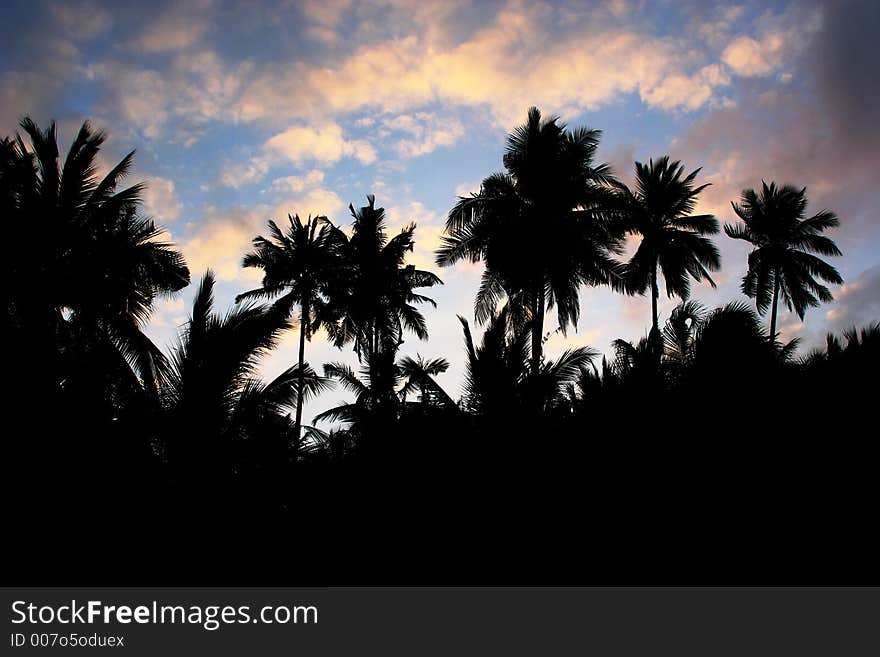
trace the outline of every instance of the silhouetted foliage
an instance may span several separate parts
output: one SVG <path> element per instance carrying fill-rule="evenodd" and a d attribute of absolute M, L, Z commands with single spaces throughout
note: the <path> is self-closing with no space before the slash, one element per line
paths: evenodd
<path fill-rule="evenodd" d="M 415 223 L 389 238 L 384 211 L 370 195 L 347 233 L 324 217 L 291 217 L 283 229 L 271 221 L 242 264 L 263 270 L 262 287 L 242 293 L 227 312 L 214 309 L 214 276 L 204 275 L 176 345 L 165 355 L 143 332 L 157 297 L 176 293 L 190 282 L 183 258 L 138 211 L 142 185 L 118 189 L 133 160 L 130 153 L 99 181 L 95 158 L 105 138 L 84 124 L 62 166 L 53 125 L 43 132 L 26 118 L 23 137 L 0 140 L 0 211 L 8 233 L 5 355 L 15 385 L 7 400 L 32 431 L 7 439 L 14 492 L 29 492 L 11 522 L 26 533 L 27 557 L 49 569 L 56 563 L 59 525 L 69 530 L 70 558 L 93 569 L 132 568 L 150 572 L 324 573 L 401 572 L 430 563 L 440 576 L 508 573 L 526 560 L 526 572 L 567 576 L 601 567 L 700 573 L 726 545 L 737 558 L 728 567 L 741 574 L 815 567 L 814 548 L 825 553 L 836 541 L 818 533 L 830 526 L 864 554 L 873 498 L 874 443 L 869 439 L 880 345 L 880 323 L 827 338 L 825 347 L 798 358 L 798 340 L 780 344 L 775 333 L 778 294 L 799 315 L 832 295 L 818 280 L 839 284 L 839 274 L 815 255 L 840 255 L 835 244 L 820 234 L 838 222 L 827 210 L 804 220 L 805 191 L 765 184 L 760 194 L 748 189 L 734 209 L 745 224 L 724 227 L 728 235 L 754 244 L 743 287 L 758 309 L 736 301 L 711 310 L 688 298 L 691 280 L 706 280 L 720 265 L 714 216 L 694 214 L 701 186 L 667 157 L 637 165 L 635 191 L 615 181 L 606 165 L 594 165 L 599 131 L 570 128 L 531 109 L 526 123 L 509 135 L 503 174 L 493 174 L 451 210 L 436 262 L 447 266 L 464 259 L 485 263 L 474 319 L 486 327 L 478 340 L 462 317 L 464 346 L 465 379 L 461 391 L 440 385 L 449 360 L 401 354 L 408 333 L 427 340 L 427 324 L 417 306 L 434 301 L 416 291 L 442 282 L 405 261 L 415 242 Z M 544 310 L 555 306 L 562 333 L 579 319 L 578 291 L 584 285 L 608 285 L 618 292 L 653 294 L 651 332 L 637 340 L 615 339 L 606 358 L 589 346 L 570 347 L 554 358 L 544 355 Z M 321 327 L 338 348 L 353 345 L 360 367 L 329 362 L 320 377 L 305 360 L 305 343 Z M 291 328 L 299 305 L 299 361 L 268 382 L 257 376 L 261 360 Z M 337 384 L 352 397 L 303 424 L 303 401 Z M 81 517 L 115 524 L 113 556 L 98 551 Z M 670 295 L 683 299 L 662 325 L 657 313 L 658 271 Z M 626 267 L 617 261 L 627 231 L 642 239 Z M 758 316 L 772 306 L 770 332 Z M 767 567 L 765 551 L 781 551 Z"/>
<path fill-rule="evenodd" d="M 838 272 L 818 256 L 840 256 L 841 252 L 832 240 L 820 233 L 839 225 L 839 220 L 833 212 L 825 210 L 808 218 L 804 218 L 807 202 L 805 188 L 799 190 L 789 185 L 777 187 L 775 183 L 763 183 L 760 194 L 751 189 L 744 190 L 739 204 L 732 202 L 732 207 L 744 224 L 725 225 L 725 231 L 730 237 L 747 241 L 755 247 L 749 256 L 747 272 L 742 281 L 742 292 L 755 299 L 760 314 L 771 308 L 770 334 L 775 340 L 778 297 L 780 293 L 787 307 L 803 319 L 806 309 L 834 299 L 830 290 L 816 280 L 837 284 L 844 282 Z"/>
<path fill-rule="evenodd" d="M 443 244 L 437 252 L 437 263 L 445 267 L 461 260 L 486 263 L 475 305 L 475 317 L 481 324 L 491 319 L 503 297 L 526 308 L 531 326 L 531 366 L 534 373 L 541 367 L 544 309 L 556 306 L 559 326 L 563 333 L 578 322 L 580 310 L 578 292 L 582 285 L 610 285 L 618 289 L 622 286 L 622 266 L 612 257 L 622 251 L 623 229 L 608 212 L 613 179 L 609 165 L 593 163 L 601 132 L 584 128 L 569 129 L 555 116 L 543 121 L 539 109 L 530 108 L 527 122 L 509 135 L 503 162 L 507 173 L 495 173 L 484 180 L 478 193 L 460 199 L 449 212 Z"/>
<path fill-rule="evenodd" d="M 694 215 L 698 194 L 709 185 L 694 186 L 700 168 L 683 177 L 684 168 L 678 161 L 670 162 L 666 155 L 656 161 L 650 160 L 647 165 L 636 162 L 636 189 L 633 193 L 623 184 L 618 185 L 622 213 L 627 230 L 640 237 L 639 247 L 626 266 L 626 287 L 629 292 L 643 294 L 650 288 L 652 303 L 653 332 L 659 331 L 657 304 L 659 293 L 659 273 L 663 275 L 668 297 L 677 296 L 686 300 L 690 293 L 690 278 L 707 281 L 715 287 L 709 272 L 720 269 L 720 254 L 717 248 L 706 236 L 719 232 L 718 222 L 713 215 Z"/>

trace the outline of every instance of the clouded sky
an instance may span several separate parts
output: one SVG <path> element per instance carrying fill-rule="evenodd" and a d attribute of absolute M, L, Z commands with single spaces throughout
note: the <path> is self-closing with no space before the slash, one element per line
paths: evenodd
<path fill-rule="evenodd" d="M 599 156 L 629 183 L 634 162 L 667 153 L 711 183 L 698 209 L 733 222 L 729 201 L 764 179 L 807 187 L 811 214 L 827 207 L 840 215 L 843 226 L 831 234 L 845 254 L 834 261 L 847 283 L 834 289 L 836 302 L 808 312 L 805 321 L 784 313 L 779 320 L 784 339 L 799 336 L 811 347 L 828 331 L 880 319 L 880 236 L 878 176 L 880 172 L 880 88 L 876 83 L 880 2 L 647 2 L 566 2 L 378 0 L 126 2 L 14 0 L 4 3 L 0 39 L 0 134 L 11 134 L 24 113 L 43 124 L 56 119 L 64 149 L 86 117 L 109 134 L 103 164 L 108 167 L 133 147 L 138 150 L 133 181 L 148 181 L 147 209 L 182 248 L 196 279 L 210 266 L 219 275 L 218 306 L 224 309 L 238 292 L 257 286 L 260 273 L 240 269 L 239 260 L 269 218 L 284 219 L 287 213 L 326 214 L 337 223 L 348 224 L 348 204 L 362 205 L 369 192 L 388 210 L 393 228 L 417 221 L 415 264 L 431 268 L 446 213 L 459 195 L 475 190 L 486 175 L 500 169 L 506 134 L 533 104 L 571 124 L 604 130 Z M 439 381 L 457 397 L 463 358 L 457 313 L 469 318 L 481 270 L 471 265 L 438 271 L 446 286 L 431 290 L 439 309 L 426 308 L 431 341 L 406 340 L 404 353 L 446 357 L 453 366 Z M 550 354 L 569 344 L 589 344 L 604 351 L 615 337 L 640 338 L 650 325 L 650 300 L 585 289 L 577 334 L 550 337 Z M 693 296 L 712 306 L 737 298 L 748 247 L 720 236 L 723 261 L 718 290 L 696 285 Z M 160 344 L 169 344 L 187 317 L 192 287 L 177 300 L 161 302 L 150 332 Z M 291 334 L 263 365 L 267 377 L 296 361 L 296 336 Z M 313 365 L 353 358 L 316 339 L 306 353 Z M 345 395 L 336 392 L 307 408 L 307 418 Z M 661 315 L 676 303 L 663 299 Z"/>

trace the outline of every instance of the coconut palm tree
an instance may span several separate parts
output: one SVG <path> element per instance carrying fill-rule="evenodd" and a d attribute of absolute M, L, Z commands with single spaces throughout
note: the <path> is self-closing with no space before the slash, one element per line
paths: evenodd
<path fill-rule="evenodd" d="M 193 303 L 192 314 L 172 353 L 170 373 L 162 389 L 162 406 L 153 427 L 154 438 L 177 480 L 186 485 L 227 480 L 241 473 L 242 463 L 252 459 L 242 458 L 242 454 L 270 450 L 276 458 L 255 459 L 254 467 L 274 467 L 272 461 L 286 461 L 288 441 L 295 444 L 296 429 L 285 409 L 299 405 L 300 397 L 315 395 L 329 386 L 329 381 L 316 375 L 309 366 L 293 366 L 266 384 L 256 377 L 256 369 L 262 357 L 275 346 L 282 333 L 291 328 L 289 299 L 283 298 L 271 305 L 238 304 L 224 316 L 214 312 L 214 276 L 209 270 L 201 282 Z"/>
<path fill-rule="evenodd" d="M 659 287 L 658 277 L 661 272 L 665 281 L 667 295 L 687 299 L 690 293 L 690 278 L 698 281 L 705 280 L 715 287 L 709 272 L 720 269 L 720 254 L 716 246 L 704 236 L 719 233 L 719 224 L 713 215 L 693 215 L 698 194 L 709 185 L 694 185 L 700 168 L 683 177 L 684 167 L 677 161 L 670 162 L 667 155 L 655 161 L 650 159 L 647 165 L 636 162 L 635 192 L 619 184 L 621 208 L 627 230 L 641 238 L 639 246 L 626 267 L 626 287 L 630 293 L 644 294 L 650 288 L 652 303 L 652 335 L 659 335 L 658 307 Z"/>
<path fill-rule="evenodd" d="M 305 359 L 305 342 L 324 324 L 331 321 L 328 316 L 328 302 L 334 277 L 340 266 L 339 233 L 324 216 L 319 216 L 302 221 L 298 215 L 288 216 L 289 224 L 285 232 L 273 221 L 268 221 L 269 237 L 258 236 L 253 240 L 254 250 L 243 257 L 242 266 L 263 269 L 264 275 L 261 287 L 239 295 L 236 300 L 260 298 L 272 298 L 280 295 L 289 308 L 296 304 L 300 306 L 298 368 L 300 393 L 297 397 L 294 449 L 298 454 L 302 432 L 302 406 L 305 395 L 301 394 L 306 370 Z"/>
<path fill-rule="evenodd" d="M 54 490 L 64 490 L 71 478 L 105 487 L 135 483 L 137 475 L 149 475 L 153 461 L 148 445 L 137 430 L 135 419 L 144 407 L 156 405 L 160 382 L 167 373 L 167 361 L 143 330 L 158 298 L 175 294 L 189 283 L 189 273 L 181 254 L 162 238 L 162 229 L 140 213 L 144 184 L 120 187 L 133 162 L 134 152 L 130 152 L 101 178 L 98 174 L 98 157 L 106 137 L 83 122 L 64 158 L 60 157 L 55 123 L 44 130 L 28 117 L 21 122 L 22 133 L 3 141 L 0 150 L 0 204 L 8 248 L 4 261 L 7 335 L 5 357 L 6 366 L 19 377 L 9 406 L 42 426 L 33 432 L 41 439 L 17 442 L 23 478 L 52 498 Z"/>
<path fill-rule="evenodd" d="M 803 319 L 806 309 L 833 300 L 833 294 L 817 278 L 828 283 L 841 284 L 843 280 L 837 270 L 817 256 L 840 256 L 841 252 L 832 240 L 820 233 L 839 225 L 839 218 L 832 212 L 824 210 L 808 218 L 804 218 L 807 204 L 806 188 L 798 189 L 788 184 L 778 188 L 773 181 L 769 186 L 763 180 L 760 194 L 751 188 L 743 191 L 740 203 L 731 202 L 734 211 L 743 223 L 734 225 L 726 224 L 724 230 L 728 236 L 749 242 L 754 248 L 749 255 L 747 272 L 742 281 L 742 292 L 755 300 L 757 309 L 762 314 L 771 308 L 770 339 L 776 340 L 777 309 L 780 293 L 788 309 Z"/>
<path fill-rule="evenodd" d="M 619 289 L 621 281 L 621 266 L 613 257 L 622 248 L 622 232 L 606 213 L 610 196 L 611 171 L 608 165 L 593 163 L 601 132 L 584 128 L 569 129 L 555 116 L 543 121 L 539 109 L 530 108 L 527 122 L 509 134 L 503 162 L 507 172 L 493 174 L 483 181 L 479 192 L 460 199 L 449 213 L 443 242 L 436 255 L 437 265 L 448 266 L 462 260 L 483 261 L 486 266 L 475 302 L 475 319 L 482 324 L 493 318 L 503 297 L 526 305 L 531 328 L 531 368 L 534 374 L 540 370 L 545 309 L 556 307 L 560 330 L 576 325 L 580 313 L 578 291 L 581 286 L 609 284 Z"/>
<path fill-rule="evenodd" d="M 83 123 L 62 165 L 59 156 L 55 123 L 43 131 L 28 117 L 20 123 L 30 142 L 28 146 L 20 136 L 4 142 L 2 163 L 7 239 L 21 245 L 41 235 L 53 248 L 36 253 L 28 249 L 15 249 L 7 263 L 10 287 L 8 315 L 38 351 L 66 349 L 60 364 L 71 362 L 67 357 L 88 348 L 92 354 L 102 354 L 129 366 L 132 382 L 143 382 L 149 390 L 155 390 L 157 373 L 165 367 L 160 352 L 142 331 L 157 297 L 173 294 L 189 284 L 189 273 L 181 254 L 159 238 L 164 231 L 138 212 L 145 185 L 140 183 L 120 190 L 119 185 L 130 169 L 135 151 L 130 152 L 101 179 L 97 177 L 97 157 L 105 140 L 105 133 L 93 131 L 88 122 Z M 95 347 L 101 341 L 107 348 Z"/>
<path fill-rule="evenodd" d="M 582 369 L 591 364 L 598 353 L 587 347 L 568 349 L 557 359 L 542 362 L 537 373 L 530 369 L 530 326 L 511 325 L 510 307 L 506 304 L 489 322 L 479 346 L 475 345 L 468 322 L 460 316 L 464 334 L 467 360 L 463 404 L 466 409 L 491 422 L 500 418 L 510 419 L 520 409 L 535 417 L 545 413 L 566 399 L 568 385 L 576 379 Z"/>
<path fill-rule="evenodd" d="M 373 356 L 386 351 L 394 352 L 402 342 L 405 331 L 412 331 L 419 339 L 426 340 L 428 335 L 425 319 L 415 305 L 426 303 L 436 307 L 434 300 L 413 290 L 443 283 L 435 274 L 406 263 L 406 254 L 413 250 L 415 223 L 403 227 L 399 234 L 389 239 L 386 230 L 385 209 L 375 207 L 375 197 L 369 194 L 367 205 L 356 210 L 350 205 L 353 222 L 350 237 L 337 228 L 336 233 L 339 243 L 340 265 L 336 270 L 334 290 L 331 301 L 332 311 L 339 321 L 328 328 L 331 339 L 339 347 L 352 341 L 360 360 L 368 364 L 378 362 Z"/>
<path fill-rule="evenodd" d="M 401 401 L 405 403 L 408 395 L 413 392 L 418 392 L 420 404 L 426 404 L 435 403 L 447 408 L 455 408 L 456 404 L 436 381 L 433 377 L 446 371 L 449 367 L 449 362 L 443 358 L 426 359 L 417 354 L 416 359 L 406 356 L 399 360 L 397 364 L 398 371 L 406 382 L 400 392 Z"/>

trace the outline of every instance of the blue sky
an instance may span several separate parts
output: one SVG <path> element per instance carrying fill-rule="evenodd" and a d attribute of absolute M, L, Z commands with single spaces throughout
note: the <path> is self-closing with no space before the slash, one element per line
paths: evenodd
<path fill-rule="evenodd" d="M 6 3 L 0 38 L 0 131 L 10 135 L 26 113 L 42 124 L 57 120 L 64 145 L 86 118 L 110 135 L 101 162 L 107 168 L 130 149 L 138 150 L 132 181 L 147 180 L 146 210 L 165 226 L 187 258 L 196 281 L 208 266 L 219 274 L 218 308 L 229 306 L 235 294 L 258 284 L 259 273 L 240 269 L 240 258 L 268 219 L 283 219 L 288 212 L 325 214 L 341 225 L 348 222 L 347 204 L 361 205 L 369 192 L 388 210 L 392 228 L 417 221 L 415 264 L 430 268 L 446 214 L 458 195 L 476 189 L 483 177 L 500 168 L 505 136 L 532 104 L 570 123 L 604 130 L 599 154 L 628 182 L 634 162 L 668 153 L 713 185 L 703 194 L 700 210 L 733 222 L 729 202 L 763 179 L 806 186 L 812 213 L 828 207 L 841 215 L 842 227 L 832 234 L 845 254 L 834 261 L 847 282 L 834 288 L 836 302 L 809 311 L 804 321 L 784 313 L 779 320 L 784 339 L 800 336 L 808 347 L 819 343 L 827 331 L 880 319 L 880 225 L 877 221 L 880 95 L 874 83 L 878 2 L 715 3 L 699 2 L 412 2 L 400 0 L 265 2 L 258 0 L 130 3 L 89 1 Z M 439 381 L 456 397 L 464 359 L 458 314 L 469 318 L 481 268 L 459 266 L 438 272 L 446 285 L 432 290 L 438 310 L 425 309 L 431 335 L 429 343 L 408 339 L 402 352 L 446 357 L 453 366 Z M 572 344 L 589 344 L 604 352 L 616 337 L 640 338 L 650 323 L 648 298 L 625 298 L 603 290 L 584 290 L 578 332 L 549 338 L 551 355 Z M 748 249 L 722 236 L 723 266 L 716 291 L 698 284 L 693 295 L 711 306 L 736 299 Z M 159 305 L 149 332 L 160 344 L 169 345 L 186 319 L 193 288 Z M 262 366 L 269 377 L 295 360 L 296 340 L 292 333 Z M 332 349 L 318 336 L 308 348 L 307 357 L 316 366 L 331 360 L 354 361 L 351 352 Z M 307 418 L 346 395 L 332 392 L 307 409 Z M 663 299 L 661 316 L 677 302 Z M 556 329 L 551 313 L 545 330 Z"/>

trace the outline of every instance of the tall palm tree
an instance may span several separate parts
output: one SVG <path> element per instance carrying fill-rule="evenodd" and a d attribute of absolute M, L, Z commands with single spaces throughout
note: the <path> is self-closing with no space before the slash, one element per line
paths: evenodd
<path fill-rule="evenodd" d="M 650 288 L 652 303 L 652 336 L 659 336 L 658 304 L 659 290 L 658 276 L 662 272 L 668 297 L 676 296 L 686 300 L 690 293 L 690 279 L 705 280 L 715 287 L 709 272 L 720 269 L 720 254 L 716 246 L 704 236 L 719 233 L 719 224 L 713 215 L 693 215 L 698 195 L 709 184 L 695 185 L 698 168 L 685 177 L 683 167 L 679 161 L 670 162 L 667 155 L 655 161 L 651 160 L 646 164 L 635 162 L 636 188 L 632 191 L 622 184 L 618 186 L 624 219 L 628 231 L 641 237 L 640 245 L 626 267 L 626 285 L 629 292 L 643 294 Z"/>
<path fill-rule="evenodd" d="M 359 359 L 369 364 L 375 362 L 374 355 L 388 351 L 395 351 L 401 342 L 405 331 L 410 331 L 424 341 L 428 336 L 426 321 L 415 305 L 425 303 L 436 307 L 434 300 L 413 291 L 418 288 L 429 287 L 443 283 L 436 275 L 406 263 L 406 254 L 413 250 L 415 223 L 403 227 L 399 234 L 389 239 L 386 232 L 386 220 L 384 208 L 375 208 L 375 196 L 369 194 L 367 205 L 356 210 L 350 206 L 353 219 L 351 237 L 336 228 L 341 264 L 337 267 L 331 305 L 338 322 L 328 327 L 331 339 L 339 347 L 352 341 Z"/>
<path fill-rule="evenodd" d="M 739 204 L 731 202 L 734 211 L 744 224 L 725 224 L 724 230 L 729 237 L 747 241 L 755 247 L 749 255 L 747 272 L 742 281 L 742 292 L 756 301 L 757 310 L 762 314 L 771 307 L 770 340 L 776 340 L 777 308 L 780 292 L 787 307 L 803 319 L 806 309 L 834 299 L 830 290 L 816 279 L 840 285 L 843 281 L 836 269 L 817 256 L 840 256 L 841 252 L 832 240 L 820 233 L 839 225 L 839 218 L 832 212 L 824 210 L 808 218 L 804 218 L 807 204 L 806 188 L 798 189 L 790 185 L 779 187 L 773 182 L 768 186 L 763 180 L 760 194 L 752 189 L 744 190 Z"/>
<path fill-rule="evenodd" d="M 499 301 L 504 297 L 525 305 L 531 324 L 531 369 L 536 374 L 540 369 L 545 308 L 556 306 L 560 330 L 576 325 L 580 313 L 578 293 L 580 286 L 609 284 L 620 289 L 621 265 L 612 258 L 622 249 L 622 232 L 606 213 L 610 196 L 611 171 L 607 164 L 593 164 L 601 132 L 584 128 L 569 129 L 555 116 L 543 121 L 539 109 L 530 108 L 526 122 L 509 135 L 503 162 L 507 173 L 496 173 L 483 180 L 480 192 L 459 200 L 449 213 L 443 243 L 436 253 L 437 265 L 448 266 L 461 260 L 484 261 L 485 269 L 475 303 L 475 319 L 484 324 L 495 315 Z"/>
<path fill-rule="evenodd" d="M 288 216 L 289 224 L 285 232 L 273 221 L 268 221 L 269 237 L 258 236 L 253 240 L 254 250 L 243 257 L 242 266 L 263 269 L 264 275 L 261 287 L 239 295 L 236 300 L 273 297 L 283 295 L 282 299 L 291 309 L 294 304 L 300 305 L 298 368 L 299 373 L 294 450 L 298 453 L 302 431 L 302 413 L 305 366 L 305 343 L 328 320 L 328 301 L 334 276 L 340 265 L 338 232 L 325 217 L 319 216 L 302 221 L 298 215 Z"/>

